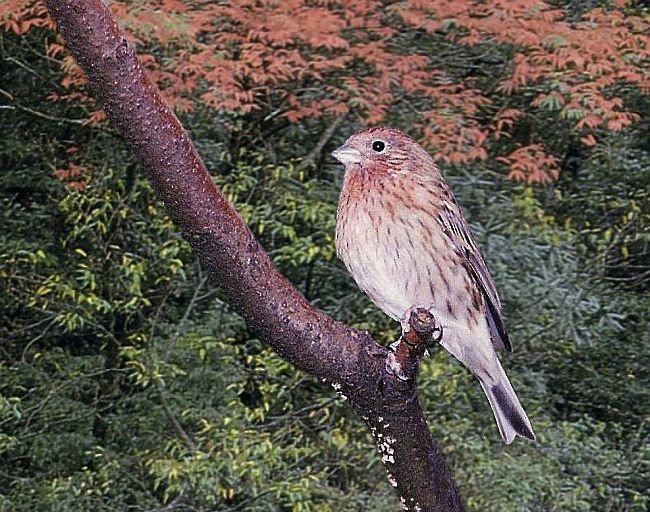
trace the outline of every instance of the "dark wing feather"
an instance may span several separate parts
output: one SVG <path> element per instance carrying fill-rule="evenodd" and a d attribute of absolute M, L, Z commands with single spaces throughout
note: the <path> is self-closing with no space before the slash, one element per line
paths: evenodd
<path fill-rule="evenodd" d="M 481 255 L 471 231 L 461 215 L 460 209 L 452 198 L 452 204 L 444 200 L 439 215 L 439 220 L 444 232 L 450 240 L 456 252 L 460 254 L 471 277 L 475 282 L 482 294 L 486 308 L 485 312 L 493 342 L 496 348 L 504 348 L 511 353 L 513 349 L 501 313 L 501 305 L 496 288 L 485 262 Z"/>

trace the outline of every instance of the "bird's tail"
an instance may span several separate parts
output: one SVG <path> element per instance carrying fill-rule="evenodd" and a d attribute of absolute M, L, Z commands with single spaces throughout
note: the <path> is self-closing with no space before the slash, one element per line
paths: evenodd
<path fill-rule="evenodd" d="M 506 444 L 511 444 L 516 435 L 532 440 L 536 439 L 535 435 L 530 422 L 513 389 L 503 369 L 497 359 L 499 373 L 491 379 L 484 379 L 479 377 L 480 383 L 488 399 L 496 420 L 498 428 L 503 439 Z"/>

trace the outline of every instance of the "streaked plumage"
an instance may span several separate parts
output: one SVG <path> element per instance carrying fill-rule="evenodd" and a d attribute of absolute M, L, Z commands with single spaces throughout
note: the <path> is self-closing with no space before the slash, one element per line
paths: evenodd
<path fill-rule="evenodd" d="M 478 378 L 492 408 L 502 437 L 507 444 L 517 435 L 531 439 L 535 438 L 531 425 L 511 386 L 495 352 L 495 348 L 513 349 L 501 316 L 501 304 L 492 278 L 457 203 L 429 154 L 409 137 L 397 130 L 385 128 L 372 128 L 353 135 L 333 155 L 345 165 L 345 175 L 337 213 L 336 242 L 337 253 L 359 286 L 380 309 L 407 328 L 409 312 L 415 307 L 429 307 L 443 328 L 442 345 L 468 368 Z"/>

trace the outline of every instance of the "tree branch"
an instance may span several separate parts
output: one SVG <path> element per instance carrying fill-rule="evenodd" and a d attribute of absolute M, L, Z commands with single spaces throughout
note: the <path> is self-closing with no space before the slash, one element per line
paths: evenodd
<path fill-rule="evenodd" d="M 386 369 L 388 350 L 374 342 L 369 335 L 340 324 L 316 309 L 278 272 L 241 218 L 214 185 L 205 167 L 184 130 L 140 65 L 133 50 L 103 0 L 46 0 L 46 4 L 70 50 L 86 74 L 100 104 L 138 157 L 156 191 L 209 274 L 212 282 L 222 289 L 233 309 L 243 316 L 250 328 L 270 344 L 280 355 L 300 369 L 328 381 L 338 391 L 346 395 L 374 433 L 386 465 L 390 467 L 391 479 L 407 510 L 452 512 L 462 510 L 462 504 L 448 468 L 429 433 L 423 413 L 417 398 L 414 379 L 402 380 Z M 412 358 L 407 353 L 405 363 Z"/>
<path fill-rule="evenodd" d="M 419 308 L 411 312 L 409 319 L 410 330 L 404 332 L 399 340 L 391 345 L 391 352 L 387 357 L 387 369 L 403 380 L 414 380 L 417 376 L 420 361 L 432 339 L 437 343 L 442 337 L 442 327 L 437 326 L 435 319 L 427 309 Z"/>
<path fill-rule="evenodd" d="M 339 116 L 332 121 L 323 132 L 315 145 L 297 166 L 297 170 L 302 170 L 306 168 L 316 161 L 319 157 L 324 147 L 331 138 L 340 124 L 345 118 L 345 116 Z"/>

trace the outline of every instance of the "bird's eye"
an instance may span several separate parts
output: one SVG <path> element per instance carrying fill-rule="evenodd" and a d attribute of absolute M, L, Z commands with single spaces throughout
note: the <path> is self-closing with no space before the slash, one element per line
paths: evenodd
<path fill-rule="evenodd" d="M 386 149 L 386 143 L 380 140 L 376 140 L 372 142 L 372 150 L 378 153 L 383 153 Z"/>

